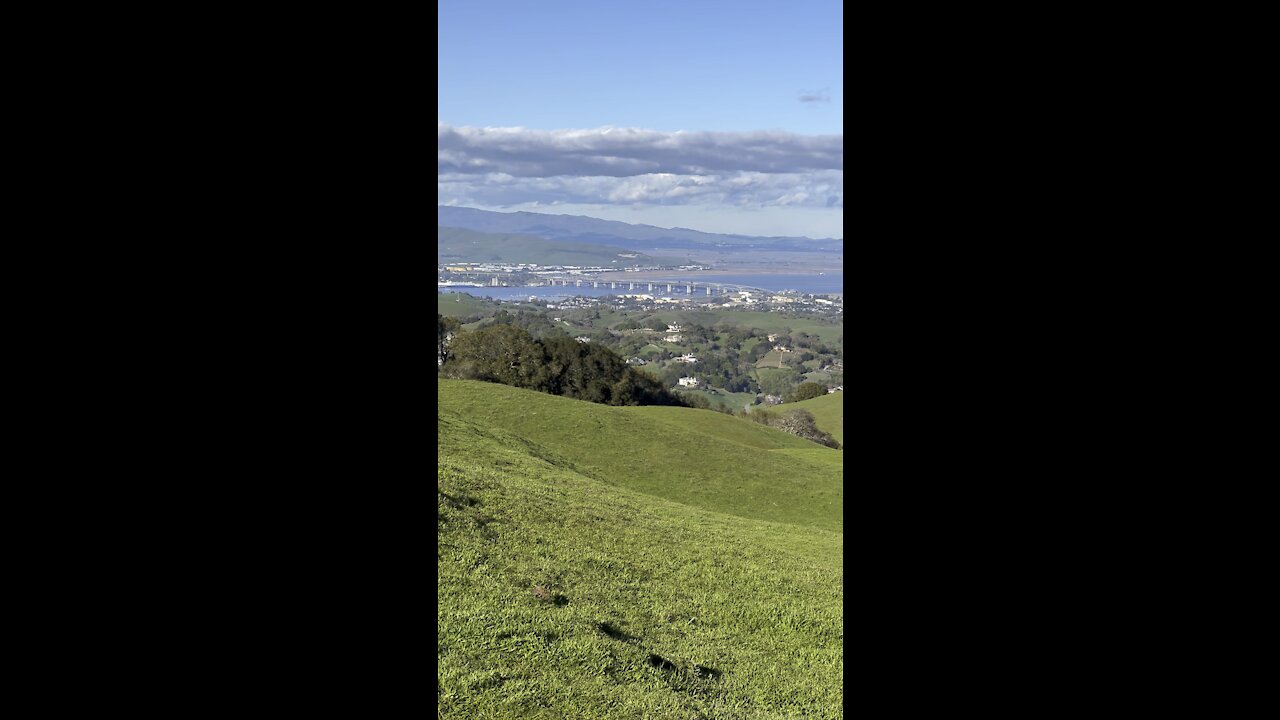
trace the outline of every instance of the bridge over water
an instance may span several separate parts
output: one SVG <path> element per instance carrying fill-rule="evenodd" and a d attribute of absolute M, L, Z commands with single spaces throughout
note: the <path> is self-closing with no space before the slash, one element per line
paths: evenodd
<path fill-rule="evenodd" d="M 574 278 L 549 278 L 546 285 L 569 287 L 587 287 L 613 289 L 628 294 L 640 293 L 676 295 L 680 294 L 691 295 L 702 294 L 706 296 L 721 295 L 740 292 L 771 294 L 777 292 L 740 284 L 731 284 L 702 281 L 633 281 L 601 280 Z"/>

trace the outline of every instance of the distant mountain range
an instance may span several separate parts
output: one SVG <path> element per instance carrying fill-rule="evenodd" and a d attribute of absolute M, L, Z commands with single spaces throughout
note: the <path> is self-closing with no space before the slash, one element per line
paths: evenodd
<path fill-rule="evenodd" d="M 612 267 L 616 268 L 677 263 L 675 259 L 656 258 L 642 253 L 628 252 L 620 247 L 566 240 L 550 240 L 530 234 L 501 234 L 480 232 L 454 227 L 438 226 L 438 260 L 439 264 L 470 262 L 536 263 L 542 265 L 568 265 Z"/>
<path fill-rule="evenodd" d="M 569 242 L 620 247 L 629 249 L 725 247 L 818 252 L 843 252 L 843 239 L 814 239 L 803 237 L 759 237 L 740 235 L 707 233 L 683 228 L 665 228 L 606 220 L 583 216 L 555 215 L 525 212 L 503 213 L 462 207 L 438 206 L 438 225 L 487 233 L 535 235 L 542 238 Z"/>

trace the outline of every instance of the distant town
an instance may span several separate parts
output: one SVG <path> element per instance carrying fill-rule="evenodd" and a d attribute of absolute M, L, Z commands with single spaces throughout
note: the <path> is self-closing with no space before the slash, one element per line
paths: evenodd
<path fill-rule="evenodd" d="M 805 293 L 794 290 L 773 291 L 732 283 L 721 283 L 704 280 L 664 280 L 618 278 L 619 273 L 659 272 L 690 273 L 710 270 L 706 265 L 661 266 L 628 268 L 621 271 L 615 268 L 585 266 L 496 263 L 451 263 L 438 266 L 438 288 L 495 287 L 511 288 L 555 286 L 615 290 L 620 292 L 601 295 L 582 295 L 551 302 L 532 296 L 518 301 L 545 305 L 548 309 L 605 306 L 626 310 L 649 310 L 675 306 L 703 306 L 760 311 L 780 310 L 839 315 L 843 309 L 842 295 Z"/>

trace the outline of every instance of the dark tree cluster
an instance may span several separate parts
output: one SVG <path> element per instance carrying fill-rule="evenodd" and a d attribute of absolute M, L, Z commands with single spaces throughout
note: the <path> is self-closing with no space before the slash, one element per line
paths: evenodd
<path fill-rule="evenodd" d="M 813 382 L 803 382 L 793 392 L 784 397 L 784 403 L 798 402 L 809 399 L 824 396 L 827 392 L 826 387 L 821 384 Z"/>
<path fill-rule="evenodd" d="M 753 363 L 757 362 L 770 352 L 772 348 L 771 344 L 767 342 L 760 342 L 753 347 L 748 356 L 748 359 Z"/>
<path fill-rule="evenodd" d="M 519 311 L 515 313 L 509 313 L 504 309 L 500 309 L 493 317 L 491 325 L 513 325 L 526 331 L 535 338 L 540 339 L 551 336 L 568 336 L 562 326 L 557 326 L 542 313 Z"/>
<path fill-rule="evenodd" d="M 456 318 L 446 317 L 438 314 L 438 353 L 439 365 L 447 362 L 449 358 L 449 345 L 453 336 L 457 331 L 461 324 Z"/>
<path fill-rule="evenodd" d="M 539 340 L 520 327 L 503 322 L 469 332 L 458 332 L 449 345 L 449 356 L 441 370 L 446 376 L 494 382 L 609 405 L 689 405 L 682 398 L 666 389 L 659 380 L 626 365 L 623 358 L 608 348 L 595 343 L 581 343 L 564 335 L 550 334 Z"/>
<path fill-rule="evenodd" d="M 711 385 L 722 388 L 730 392 L 754 392 L 757 388 L 754 380 L 751 375 L 752 364 L 741 362 L 737 351 L 732 349 L 724 349 L 715 353 L 703 354 L 696 368 L 695 376 L 706 381 Z"/>

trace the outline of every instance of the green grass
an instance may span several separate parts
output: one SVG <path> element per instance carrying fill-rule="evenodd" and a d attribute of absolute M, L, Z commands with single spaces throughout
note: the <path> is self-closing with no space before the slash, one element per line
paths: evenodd
<path fill-rule="evenodd" d="M 827 452 L 822 452 L 821 448 L 815 450 L 795 448 L 788 448 L 771 451 L 775 453 L 829 466 L 833 468 L 838 472 L 842 470 L 842 458 L 835 456 L 831 453 Z"/>
<path fill-rule="evenodd" d="M 818 318 L 804 317 L 784 317 L 781 313 L 760 311 L 700 310 L 671 311 L 664 310 L 650 314 L 667 322 L 674 323 L 691 322 L 710 327 L 723 322 L 746 328 L 756 328 L 770 332 L 778 332 L 788 327 L 792 332 L 804 332 L 818 337 L 828 343 L 832 343 L 843 334 L 843 322 L 826 322 Z"/>
<path fill-rule="evenodd" d="M 832 376 L 830 372 L 826 371 L 821 371 L 813 370 L 804 374 L 805 381 L 808 381 L 826 385 L 832 384 Z"/>
<path fill-rule="evenodd" d="M 492 313 L 499 305 L 495 301 L 476 297 L 466 293 L 451 292 L 447 293 L 438 292 L 438 314 L 449 317 L 469 316 L 479 314 Z M 480 287 L 474 290 L 481 291 Z"/>
<path fill-rule="evenodd" d="M 779 376 L 789 376 L 793 374 L 792 368 L 785 366 L 781 369 L 777 368 L 775 364 L 772 368 L 762 367 L 758 367 L 755 371 L 758 382 L 763 383 L 769 382 Z"/>
<path fill-rule="evenodd" d="M 558 453 L 579 472 L 604 482 L 705 509 L 755 519 L 801 524 L 842 532 L 842 479 L 837 468 L 768 452 L 780 448 L 818 449 L 841 458 L 839 452 L 753 422 L 714 411 L 672 407 L 610 407 L 491 383 L 440 379 L 438 396 L 440 406 L 481 424 L 503 428 Z"/>
<path fill-rule="evenodd" d="M 708 720 L 843 717 L 843 566 L 841 533 L 809 526 L 740 517 L 692 507 L 588 476 L 565 445 L 532 441 L 527 430 L 507 432 L 496 425 L 532 411 L 584 426 L 651 428 L 687 417 L 717 416 L 750 426 L 748 422 L 713 413 L 679 408 L 604 408 L 613 419 L 581 410 L 598 407 L 557 397 L 552 404 L 531 402 L 524 391 L 486 393 L 479 383 L 442 383 L 438 409 L 438 718 L 527 718 Z M 687 436 L 676 444 L 700 446 L 715 437 L 748 453 L 825 466 L 843 455 L 814 445 L 762 441 L 755 432 L 718 428 L 703 436 Z M 477 414 L 457 396 L 478 395 L 492 412 Z M 594 434 L 597 444 L 624 445 L 619 434 Z M 721 476 L 741 475 L 742 463 L 718 468 Z M 670 665 L 652 667 L 649 657 L 657 656 Z"/>
<path fill-rule="evenodd" d="M 775 407 L 779 410 L 786 411 L 794 409 L 805 409 L 811 412 L 818 428 L 829 433 L 843 445 L 843 392 L 838 392 L 794 403 L 785 403 Z"/>
<path fill-rule="evenodd" d="M 771 350 L 765 355 L 754 365 L 758 368 L 766 368 L 779 369 L 779 363 L 781 362 L 783 368 L 791 367 L 794 362 L 795 353 L 782 353 L 776 350 Z"/>

